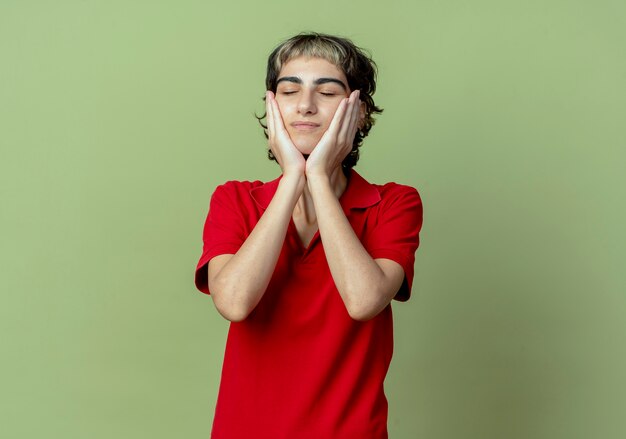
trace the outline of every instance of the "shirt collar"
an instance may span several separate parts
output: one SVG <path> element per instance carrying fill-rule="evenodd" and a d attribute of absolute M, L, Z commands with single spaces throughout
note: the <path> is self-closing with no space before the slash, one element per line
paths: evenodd
<path fill-rule="evenodd" d="M 340 203 L 345 210 L 351 209 L 366 208 L 377 204 L 381 199 L 380 194 L 376 186 L 368 182 L 353 169 L 351 168 L 347 187 L 340 198 Z M 275 193 L 280 180 L 282 176 L 278 178 L 251 189 L 250 194 L 257 204 L 263 209 L 267 208 Z"/>

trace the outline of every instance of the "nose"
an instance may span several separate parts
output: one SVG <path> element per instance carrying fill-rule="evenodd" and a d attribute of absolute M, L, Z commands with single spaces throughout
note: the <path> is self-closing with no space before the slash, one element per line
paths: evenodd
<path fill-rule="evenodd" d="M 298 114 L 315 114 L 317 110 L 313 93 L 309 91 L 303 91 L 300 95 L 300 99 L 298 102 Z"/>

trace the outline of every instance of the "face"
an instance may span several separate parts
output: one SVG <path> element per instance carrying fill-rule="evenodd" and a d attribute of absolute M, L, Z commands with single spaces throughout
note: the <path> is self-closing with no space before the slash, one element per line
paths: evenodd
<path fill-rule="evenodd" d="M 339 105 L 341 100 L 349 96 L 351 91 L 348 86 L 348 82 L 344 73 L 336 66 L 325 59 L 305 57 L 297 57 L 284 64 L 279 73 L 277 83 L 276 98 L 283 120 L 286 129 L 296 147 L 302 154 L 310 154 L 328 128 Z"/>

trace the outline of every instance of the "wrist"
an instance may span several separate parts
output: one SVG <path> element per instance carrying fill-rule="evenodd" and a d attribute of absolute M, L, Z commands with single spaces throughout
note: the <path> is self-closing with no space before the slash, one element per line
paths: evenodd
<path fill-rule="evenodd" d="M 288 187 L 295 188 L 299 195 L 302 191 L 306 182 L 306 179 L 304 173 L 300 173 L 292 171 L 293 172 L 288 171 L 283 173 L 283 175 L 279 183 L 279 187 Z"/>
<path fill-rule="evenodd" d="M 308 188 L 312 195 L 321 194 L 328 192 L 333 193 L 338 200 L 346 189 L 348 181 L 342 167 L 338 167 L 329 175 L 325 174 L 307 173 L 306 180 Z"/>
<path fill-rule="evenodd" d="M 330 176 L 320 173 L 321 174 L 311 173 L 306 173 L 306 181 L 309 188 L 314 187 L 331 187 L 331 181 Z"/>

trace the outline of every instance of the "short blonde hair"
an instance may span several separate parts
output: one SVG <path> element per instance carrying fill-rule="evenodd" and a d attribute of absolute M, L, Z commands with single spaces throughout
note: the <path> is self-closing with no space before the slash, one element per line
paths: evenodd
<path fill-rule="evenodd" d="M 365 51 L 346 38 L 312 32 L 307 32 L 296 35 L 280 43 L 272 52 L 268 58 L 266 80 L 266 89 L 276 93 L 278 76 L 283 65 L 295 58 L 303 56 L 321 58 L 330 62 L 342 70 L 346 77 L 351 90 L 360 90 L 360 100 L 365 103 L 365 115 L 363 123 L 356 133 L 352 150 L 343 163 L 343 168 L 351 168 L 356 165 L 359 158 L 359 148 L 375 122 L 373 114 L 380 114 L 383 110 L 375 105 L 372 97 L 376 89 L 377 68 L 375 63 Z M 267 127 L 262 121 L 267 115 L 257 116 L 267 138 Z M 273 154 L 268 149 L 268 158 L 275 160 Z"/>

